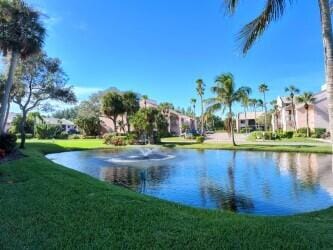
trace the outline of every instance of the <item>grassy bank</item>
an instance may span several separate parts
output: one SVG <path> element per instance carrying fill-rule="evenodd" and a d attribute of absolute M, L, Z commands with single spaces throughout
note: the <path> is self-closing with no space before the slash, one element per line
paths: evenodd
<path fill-rule="evenodd" d="M 65 248 L 69 249 L 100 248 L 108 249 L 127 248 L 203 249 L 212 248 L 241 248 L 264 249 L 270 248 L 293 249 L 333 248 L 333 208 L 318 212 L 296 216 L 286 217 L 260 217 L 240 215 L 227 212 L 202 210 L 182 206 L 141 195 L 119 187 L 99 181 L 85 175 L 55 164 L 45 158 L 44 153 L 57 152 L 75 149 L 106 147 L 99 141 L 77 140 L 73 141 L 57 141 L 29 142 L 24 153 L 27 157 L 0 166 L 0 248 L 20 249 L 24 248 L 39 249 Z"/>

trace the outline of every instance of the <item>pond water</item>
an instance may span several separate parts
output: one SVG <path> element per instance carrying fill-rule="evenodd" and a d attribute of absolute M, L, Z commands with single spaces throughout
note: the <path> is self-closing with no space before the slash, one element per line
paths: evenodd
<path fill-rule="evenodd" d="M 210 150 L 180 150 L 156 148 L 152 149 L 133 148 L 131 149 L 99 150 L 68 152 L 48 155 L 47 157 L 53 161 L 72 169 L 85 173 L 101 180 L 125 186 L 135 191 L 163 199 L 196 207 L 220 209 L 242 213 L 265 215 L 288 215 L 324 209 L 333 205 L 333 186 L 332 155 L 289 153 L 259 152 Z"/>

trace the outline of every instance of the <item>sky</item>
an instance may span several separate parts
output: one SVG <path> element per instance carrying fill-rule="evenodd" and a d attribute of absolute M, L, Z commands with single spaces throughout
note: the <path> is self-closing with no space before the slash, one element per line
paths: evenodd
<path fill-rule="evenodd" d="M 201 77 L 207 85 L 205 98 L 212 96 L 210 90 L 217 75 L 228 72 L 234 74 L 237 86 L 250 86 L 253 90 L 252 98 L 263 98 L 258 91 L 258 84 L 266 83 L 270 90 L 267 94 L 267 99 L 270 100 L 284 94 L 284 88 L 292 84 L 297 86 L 303 91 L 319 92 L 324 80 L 323 63 L 323 53 L 318 5 L 316 1 L 296 1 L 292 7 L 288 8 L 281 20 L 272 24 L 265 34 L 254 46 L 246 56 L 242 55 L 237 35 L 241 28 L 261 11 L 264 1 L 240 1 L 238 12 L 233 16 L 224 15 L 223 0 L 140 0 L 27 0 L 31 5 L 39 9 L 47 15 L 45 21 L 48 31 L 45 48 L 49 56 L 60 58 L 79 99 L 83 100 L 96 91 L 112 87 L 122 90 L 130 90 L 145 94 L 159 102 L 172 102 L 176 107 L 189 107 L 191 98 L 196 98 L 195 81 Z"/>

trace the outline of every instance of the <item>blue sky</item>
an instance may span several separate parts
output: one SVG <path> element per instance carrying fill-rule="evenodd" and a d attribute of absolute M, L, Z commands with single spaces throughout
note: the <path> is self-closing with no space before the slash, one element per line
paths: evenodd
<path fill-rule="evenodd" d="M 242 1 L 238 13 L 232 17 L 225 16 L 222 6 L 223 0 L 142 0 L 28 0 L 32 5 L 40 9 L 47 15 L 48 36 L 44 47 L 50 56 L 60 58 L 63 62 L 63 66 L 70 78 L 70 83 L 76 87 L 76 92 L 81 100 L 88 97 L 93 92 L 113 86 L 123 90 L 134 90 L 160 102 L 165 101 L 173 102 L 175 106 L 188 107 L 191 97 L 196 97 L 195 82 L 196 78 L 202 78 L 207 85 L 206 97 L 211 96 L 209 88 L 213 85 L 215 77 L 220 73 L 233 72 L 238 86 L 249 86 L 253 88 L 253 97 L 260 97 L 256 87 L 261 83 L 266 83 L 269 87 L 268 100 L 284 93 L 284 87 L 293 84 L 306 91 L 319 91 L 324 79 L 321 32 L 317 1 L 297 1 L 279 22 L 273 24 L 245 58 L 241 53 L 236 38 L 241 27 L 262 10 L 264 1 Z"/>

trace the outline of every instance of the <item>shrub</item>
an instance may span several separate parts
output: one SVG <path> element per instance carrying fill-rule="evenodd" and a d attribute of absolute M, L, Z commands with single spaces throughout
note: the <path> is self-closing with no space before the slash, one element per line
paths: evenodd
<path fill-rule="evenodd" d="M 311 137 L 316 138 L 322 138 L 325 134 L 326 133 L 326 129 L 324 128 L 315 128 L 313 133 Z"/>
<path fill-rule="evenodd" d="M 126 136 L 113 136 L 111 140 L 111 144 L 117 146 L 123 146 L 127 145 L 126 140 Z"/>
<path fill-rule="evenodd" d="M 112 138 L 116 135 L 112 133 L 107 133 L 103 135 L 104 144 L 109 144 L 107 145 L 111 144 L 112 140 Z"/>
<path fill-rule="evenodd" d="M 29 133 L 27 133 L 25 135 L 27 140 L 28 139 L 32 139 L 34 137 L 33 134 Z M 21 133 L 17 133 L 16 136 L 18 139 L 21 139 Z"/>
<path fill-rule="evenodd" d="M 43 124 L 39 124 L 36 128 L 36 137 L 39 139 L 49 139 L 56 138 L 61 134 L 62 130 L 63 129 L 59 126 L 49 125 Z"/>
<path fill-rule="evenodd" d="M 294 133 L 293 131 L 287 131 L 283 133 L 283 138 L 286 138 L 291 139 L 293 137 Z"/>
<path fill-rule="evenodd" d="M 69 138 L 69 134 L 66 132 L 62 132 L 55 137 L 58 139 L 68 139 Z"/>
<path fill-rule="evenodd" d="M 134 145 L 136 143 L 137 139 L 137 135 L 135 134 L 129 133 L 129 135 L 128 133 L 126 137 L 127 143 L 127 144 L 132 145 Z"/>
<path fill-rule="evenodd" d="M 196 142 L 199 143 L 203 143 L 205 139 L 204 136 L 197 136 L 196 138 Z"/>
<path fill-rule="evenodd" d="M 306 136 L 307 132 L 307 128 L 299 128 L 298 130 L 297 128 L 297 133 L 301 134 L 305 134 Z"/>
<path fill-rule="evenodd" d="M 69 135 L 68 138 L 69 139 L 81 139 L 81 136 L 77 134 L 71 134 L 73 135 Z"/>
<path fill-rule="evenodd" d="M 13 151 L 15 149 L 16 145 L 17 138 L 15 134 L 14 134 L 6 133 L 8 134 L 4 134 L 0 135 L 0 149 L 4 150 L 6 152 L 4 153 L 9 153 Z"/>
<path fill-rule="evenodd" d="M 294 133 L 293 137 L 305 137 L 308 135 L 305 133 L 295 132 L 297 133 Z"/>
<path fill-rule="evenodd" d="M 83 139 L 96 139 L 96 136 L 95 136 L 81 135 L 80 138 Z"/>

